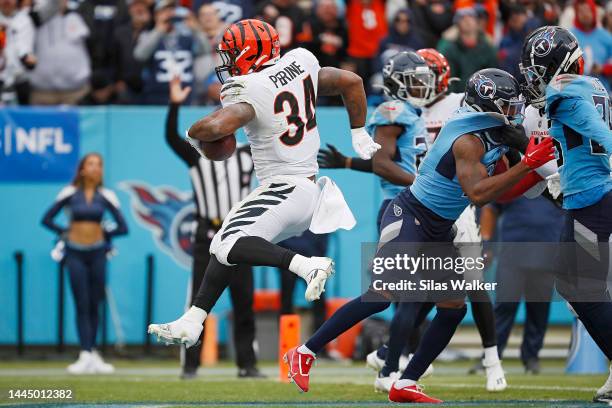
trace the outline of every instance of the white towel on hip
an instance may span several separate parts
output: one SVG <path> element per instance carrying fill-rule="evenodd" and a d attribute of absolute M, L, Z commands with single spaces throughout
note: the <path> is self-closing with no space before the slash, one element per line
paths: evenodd
<path fill-rule="evenodd" d="M 330 233 L 340 229 L 350 230 L 357 224 L 354 216 L 345 200 L 341 191 L 337 185 L 328 177 L 321 177 L 317 183 L 321 192 L 310 224 L 309 230 L 316 234 L 321 234 Z"/>

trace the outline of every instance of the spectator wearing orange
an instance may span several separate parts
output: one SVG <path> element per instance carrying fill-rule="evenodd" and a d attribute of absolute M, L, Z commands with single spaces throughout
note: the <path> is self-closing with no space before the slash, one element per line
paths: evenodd
<path fill-rule="evenodd" d="M 379 46 L 382 39 L 387 35 L 388 29 L 385 14 L 385 0 L 347 0 L 346 15 L 349 43 L 347 53 L 350 58 L 353 65 L 353 70 L 362 77 L 366 86 L 373 71 L 373 63 L 379 52 Z"/>

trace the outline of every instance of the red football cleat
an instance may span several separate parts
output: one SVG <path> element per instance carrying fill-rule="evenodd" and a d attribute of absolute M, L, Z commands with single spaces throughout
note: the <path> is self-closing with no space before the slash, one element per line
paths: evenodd
<path fill-rule="evenodd" d="M 307 392 L 309 389 L 309 372 L 315 359 L 315 357 L 309 354 L 304 354 L 297 351 L 298 347 L 294 347 L 286 352 L 286 353 L 283 357 L 284 362 L 288 365 L 288 376 L 295 384 L 301 392 Z"/>
<path fill-rule="evenodd" d="M 420 386 L 416 384 L 404 387 L 400 389 L 395 388 L 395 386 L 392 386 L 389 392 L 389 401 L 399 403 L 442 403 L 443 401 L 429 396 L 425 394 Z"/>

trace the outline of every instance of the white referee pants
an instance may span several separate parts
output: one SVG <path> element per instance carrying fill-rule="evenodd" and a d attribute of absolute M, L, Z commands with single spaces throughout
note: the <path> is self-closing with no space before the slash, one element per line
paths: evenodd
<path fill-rule="evenodd" d="M 275 243 L 300 234 L 309 228 L 315 210 L 319 199 L 320 189 L 316 183 L 306 177 L 292 176 L 277 176 L 267 179 L 244 199 L 233 207 L 225 219 L 221 228 L 213 238 L 210 248 L 210 253 L 214 255 L 221 264 L 231 265 L 226 258 L 238 238 L 249 236 L 257 236 Z"/>

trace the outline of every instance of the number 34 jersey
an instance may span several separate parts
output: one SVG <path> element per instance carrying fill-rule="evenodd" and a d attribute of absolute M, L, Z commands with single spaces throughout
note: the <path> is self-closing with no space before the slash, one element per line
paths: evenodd
<path fill-rule="evenodd" d="M 221 100 L 223 107 L 238 103 L 246 103 L 252 106 L 257 116 L 244 127 L 251 149 L 256 175 L 260 182 L 272 176 L 285 175 L 312 176 L 318 172 L 317 155 L 320 145 L 320 141 L 315 114 L 319 66 L 317 58 L 310 52 L 302 48 L 298 48 L 287 53 L 275 64 L 255 73 L 230 78 L 224 84 L 221 90 Z"/>
<path fill-rule="evenodd" d="M 610 101 L 606 90 L 598 79 L 586 76 L 568 75 L 560 75 L 546 88 L 546 113 L 551 121 L 550 134 L 558 142 L 558 159 L 561 189 L 564 194 L 564 209 L 576 209 L 592 205 L 601 199 L 612 187 L 609 157 L 612 150 L 612 134 L 610 118 Z"/>

